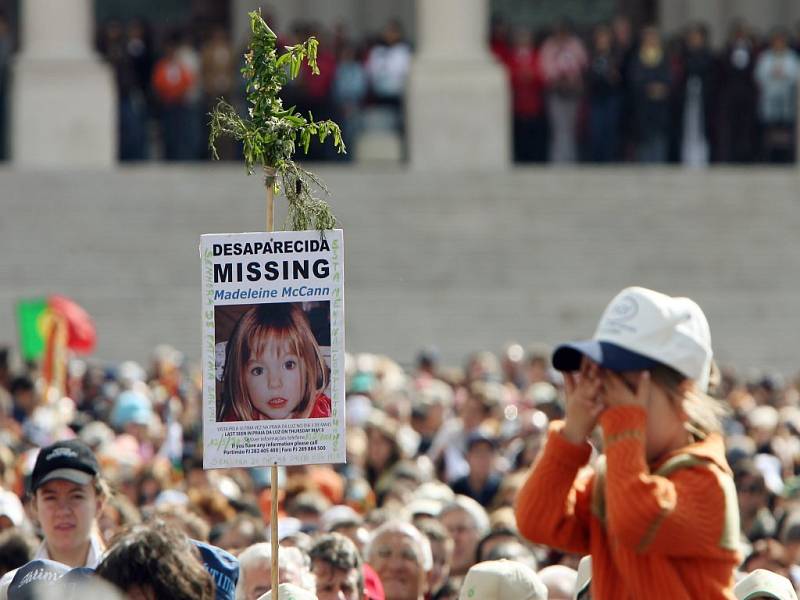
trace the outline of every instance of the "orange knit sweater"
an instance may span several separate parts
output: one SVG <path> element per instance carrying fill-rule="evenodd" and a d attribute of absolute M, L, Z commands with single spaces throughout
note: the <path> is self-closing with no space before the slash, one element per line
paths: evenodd
<path fill-rule="evenodd" d="M 723 438 L 715 434 L 667 455 L 649 467 L 645 459 L 646 411 L 633 405 L 608 408 L 599 420 L 604 434 L 605 467 L 579 473 L 591 456 L 590 444 L 574 445 L 559 433 L 563 423 L 554 423 L 540 457 L 517 498 L 516 514 L 519 531 L 533 542 L 592 556 L 592 600 L 632 600 L 733 599 L 734 570 L 740 562 L 738 551 L 739 520 L 735 488 L 725 459 Z"/>

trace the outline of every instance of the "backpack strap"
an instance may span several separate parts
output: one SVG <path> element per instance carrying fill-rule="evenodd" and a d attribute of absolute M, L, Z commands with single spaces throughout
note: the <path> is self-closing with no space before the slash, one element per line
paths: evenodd
<path fill-rule="evenodd" d="M 591 505 L 591 512 L 600 521 L 605 529 L 606 523 L 606 502 L 605 495 L 606 473 L 606 456 L 603 454 L 598 457 L 594 466 L 594 478 L 592 490 Z"/>
<path fill-rule="evenodd" d="M 659 467 L 653 474 L 662 477 L 668 477 L 677 471 L 688 468 L 706 468 L 714 473 L 723 492 L 725 507 L 723 530 L 719 542 L 719 547 L 732 551 L 737 551 L 739 546 L 739 531 L 740 527 L 737 496 L 733 478 L 711 460 L 695 456 L 687 453 L 675 455 Z M 607 513 L 605 493 L 607 468 L 605 455 L 601 455 L 598 459 L 594 468 L 595 474 L 592 491 L 591 511 L 605 529 Z"/>

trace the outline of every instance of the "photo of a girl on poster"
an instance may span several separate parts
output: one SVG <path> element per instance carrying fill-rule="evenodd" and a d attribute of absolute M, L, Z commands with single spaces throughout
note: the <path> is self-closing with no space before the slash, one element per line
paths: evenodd
<path fill-rule="evenodd" d="M 220 370 L 222 378 L 217 405 L 217 422 L 324 418 L 331 417 L 331 404 L 328 390 L 330 375 L 318 339 L 302 303 L 266 303 L 252 306 L 240 316 L 224 346 L 224 367 Z M 217 320 L 221 321 L 219 312 L 242 309 L 236 305 L 217 307 Z M 326 311 L 316 310 L 315 315 Z"/>

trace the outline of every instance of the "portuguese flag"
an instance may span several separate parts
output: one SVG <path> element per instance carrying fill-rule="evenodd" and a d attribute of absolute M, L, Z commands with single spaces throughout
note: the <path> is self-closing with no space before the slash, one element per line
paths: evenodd
<path fill-rule="evenodd" d="M 20 352 L 24 360 L 30 361 L 39 359 L 44 353 L 48 333 L 50 316 L 48 308 L 48 303 L 46 297 L 19 301 L 16 306 L 16 312 L 20 343 Z"/>
<path fill-rule="evenodd" d="M 94 324 L 87 312 L 73 301 L 63 296 L 55 295 L 44 298 L 27 299 L 17 302 L 16 313 L 20 342 L 20 352 L 25 361 L 37 360 L 43 357 L 54 340 L 54 335 L 59 326 L 63 326 L 66 347 L 80 353 L 90 353 L 94 348 L 96 341 L 96 333 Z"/>

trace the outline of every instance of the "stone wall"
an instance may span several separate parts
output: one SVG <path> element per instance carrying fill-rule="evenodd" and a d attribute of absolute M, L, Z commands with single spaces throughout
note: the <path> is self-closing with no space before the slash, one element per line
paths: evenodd
<path fill-rule="evenodd" d="M 707 172 L 672 169 L 517 169 L 503 176 L 410 174 L 406 170 L 319 169 L 333 193 L 334 207 L 345 229 L 347 346 L 350 351 L 378 351 L 409 363 L 422 345 L 437 344 L 449 363 L 460 363 L 468 352 L 483 348 L 497 350 L 510 340 L 555 342 L 590 335 L 604 304 L 624 285 L 639 284 L 695 298 L 707 311 L 719 359 L 745 368 L 770 366 L 791 374 L 800 368 L 800 354 L 795 345 L 800 328 L 800 174 L 790 169 L 714 169 Z M 0 343 L 17 343 L 12 306 L 17 299 L 55 293 L 68 294 L 88 309 L 98 323 L 100 358 L 145 360 L 156 343 L 171 342 L 196 360 L 200 347 L 200 266 L 198 248 L 200 233 L 261 230 L 264 226 L 263 196 L 259 178 L 245 176 L 241 168 L 221 165 L 150 167 L 75 173 L 0 171 Z"/>

